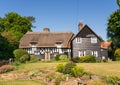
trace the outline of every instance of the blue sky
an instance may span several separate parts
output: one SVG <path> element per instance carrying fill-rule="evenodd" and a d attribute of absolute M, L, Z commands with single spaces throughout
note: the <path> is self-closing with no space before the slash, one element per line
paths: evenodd
<path fill-rule="evenodd" d="M 86 24 L 100 36 L 104 39 L 107 40 L 107 36 L 106 35 L 107 31 L 106 30 L 107 26 L 107 22 L 109 15 L 119 8 L 118 7 L 116 3 L 116 0 L 1 0 L 0 5 L 0 17 L 4 17 L 5 14 L 9 12 L 15 12 L 23 16 L 34 16 L 36 20 L 36 22 L 32 24 L 37 27 L 32 30 L 36 32 L 37 31 L 39 32 L 43 30 L 43 28 L 50 28 L 51 31 L 56 32 L 72 31 L 75 35 L 78 31 L 78 25 L 79 21 L 81 21 L 85 24 Z"/>

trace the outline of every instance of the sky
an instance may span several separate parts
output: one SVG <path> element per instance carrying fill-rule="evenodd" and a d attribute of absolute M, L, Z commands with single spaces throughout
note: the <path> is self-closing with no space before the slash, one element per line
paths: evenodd
<path fill-rule="evenodd" d="M 79 22 L 83 22 L 84 26 L 86 24 L 95 32 L 105 40 L 107 40 L 107 30 L 106 32 L 107 27 L 108 19 L 111 13 L 112 14 L 116 9 L 117 11 L 118 7 L 116 3 L 116 0 L 0 0 L 0 17 L 5 17 L 5 13 L 6 14 L 9 12 L 15 12 L 21 15 L 22 16 L 31 16 L 35 17 L 35 22 L 32 24 L 37 27 L 31 29 L 35 32 L 39 32 L 43 31 L 43 28 L 49 28 L 51 32 L 66 32 L 71 31 L 75 34 L 79 33 L 78 32 L 78 24 Z"/>

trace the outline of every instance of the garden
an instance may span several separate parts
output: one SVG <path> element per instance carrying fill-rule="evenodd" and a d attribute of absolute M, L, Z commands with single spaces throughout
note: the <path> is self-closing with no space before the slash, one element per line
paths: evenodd
<path fill-rule="evenodd" d="M 118 61 L 98 61 L 95 57 L 91 55 L 87 55 L 86 57 L 80 57 L 82 58 L 76 57 L 72 60 L 72 61 L 68 59 L 66 55 L 56 55 L 56 57 L 50 61 L 42 61 L 42 60 L 35 57 L 36 56 L 31 56 L 22 50 L 20 49 L 21 50 L 14 51 L 14 55 L 15 55 L 16 59 L 15 61 L 7 65 L 4 65 L 0 67 L 0 85 L 28 85 L 26 84 L 35 85 L 75 85 L 81 84 L 88 85 L 115 85 L 120 83 L 120 62 Z M 20 51 L 21 53 L 21 54 L 19 53 Z"/>

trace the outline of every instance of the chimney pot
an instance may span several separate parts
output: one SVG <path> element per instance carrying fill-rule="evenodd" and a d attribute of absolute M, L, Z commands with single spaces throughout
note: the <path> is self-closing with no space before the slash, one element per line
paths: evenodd
<path fill-rule="evenodd" d="M 45 28 L 44 27 L 43 32 L 50 32 L 50 29 L 49 28 Z"/>
<path fill-rule="evenodd" d="M 79 32 L 81 29 L 82 31 L 83 25 L 83 23 L 81 22 L 79 22 L 78 27 Z"/>

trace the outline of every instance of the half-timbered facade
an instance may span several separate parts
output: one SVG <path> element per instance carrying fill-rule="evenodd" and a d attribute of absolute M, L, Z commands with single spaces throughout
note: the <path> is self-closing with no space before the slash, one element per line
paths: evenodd
<path fill-rule="evenodd" d="M 38 57 L 46 60 L 50 60 L 52 58 L 57 54 L 59 53 L 60 54 L 66 53 L 70 58 L 71 46 L 71 39 L 73 38 L 74 34 L 71 32 L 49 32 L 51 31 L 47 28 L 44 28 L 43 32 L 28 32 L 21 38 L 19 48 L 21 48 L 27 51 L 29 54 L 34 55 Z"/>
<path fill-rule="evenodd" d="M 101 42 L 101 40 L 99 36 L 87 25 L 83 26 L 83 24 L 81 23 L 79 23 L 78 26 L 79 31 L 78 32 L 74 37 L 74 34 L 71 32 L 49 32 L 51 31 L 47 28 L 43 29 L 43 32 L 28 32 L 22 37 L 20 41 L 19 48 L 21 48 L 27 51 L 29 54 L 34 55 L 42 59 L 49 60 L 55 56 L 57 54 L 63 54 L 63 53 L 67 54 L 69 58 L 79 56 L 85 56 L 90 54 L 95 56 L 100 59 L 103 57 L 107 58 L 108 57 L 108 53 L 107 50 L 110 45 L 110 43 L 109 42 L 105 43 L 106 42 Z"/>

